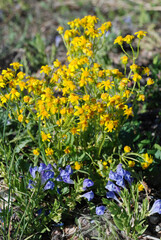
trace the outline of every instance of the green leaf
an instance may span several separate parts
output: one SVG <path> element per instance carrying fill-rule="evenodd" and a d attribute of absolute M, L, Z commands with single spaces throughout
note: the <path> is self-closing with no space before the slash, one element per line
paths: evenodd
<path fill-rule="evenodd" d="M 144 228 L 142 225 L 144 223 L 142 223 L 136 226 L 135 227 L 136 232 L 140 235 L 142 235 L 145 231 L 147 229 L 148 225 L 147 224 Z"/>
<path fill-rule="evenodd" d="M 69 187 L 65 187 L 62 189 L 61 190 L 62 195 L 65 195 L 69 193 Z"/>
<path fill-rule="evenodd" d="M 31 139 L 27 139 L 21 143 L 17 146 L 15 148 L 15 153 L 19 153 L 26 145 L 28 143 L 32 141 Z"/>
<path fill-rule="evenodd" d="M 82 161 L 86 154 L 86 152 L 82 152 L 84 153 L 80 156 L 78 158 L 79 161 Z"/>
<path fill-rule="evenodd" d="M 154 144 L 154 148 L 161 151 L 161 146 L 158 144 Z"/>
<path fill-rule="evenodd" d="M 157 150 L 155 154 L 155 156 L 157 159 L 161 159 L 161 150 Z"/>
<path fill-rule="evenodd" d="M 115 216 L 113 218 L 114 222 L 119 229 L 119 230 L 123 231 L 121 230 L 124 230 L 124 226 L 122 220 L 123 219 L 120 219 Z"/>

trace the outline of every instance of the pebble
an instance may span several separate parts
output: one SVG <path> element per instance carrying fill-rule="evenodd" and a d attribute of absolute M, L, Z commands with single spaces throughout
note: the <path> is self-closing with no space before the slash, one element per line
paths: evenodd
<path fill-rule="evenodd" d="M 150 223 L 155 224 L 157 224 L 159 222 L 160 218 L 161 217 L 153 215 L 149 217 Z"/>

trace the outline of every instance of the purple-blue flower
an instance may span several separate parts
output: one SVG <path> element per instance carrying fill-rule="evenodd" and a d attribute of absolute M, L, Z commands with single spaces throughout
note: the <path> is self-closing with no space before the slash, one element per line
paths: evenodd
<path fill-rule="evenodd" d="M 33 185 L 35 184 L 34 181 L 33 182 L 30 178 L 29 183 L 27 188 L 29 189 L 33 189 L 34 188 Z"/>
<path fill-rule="evenodd" d="M 130 184 L 132 183 L 133 179 L 131 176 L 130 172 L 126 171 L 125 176 L 124 177 L 126 181 Z"/>
<path fill-rule="evenodd" d="M 42 171 L 41 174 L 41 184 L 43 184 L 48 180 L 54 178 L 54 172 L 50 171 Z"/>
<path fill-rule="evenodd" d="M 125 185 L 124 179 L 122 178 L 116 181 L 116 183 L 117 185 L 123 188 L 127 187 Z"/>
<path fill-rule="evenodd" d="M 153 214 L 157 213 L 161 214 L 161 199 L 159 199 L 155 201 L 149 213 L 149 216 Z"/>
<path fill-rule="evenodd" d="M 116 181 L 122 179 L 124 178 L 120 175 L 119 175 L 115 172 L 112 171 L 112 169 L 109 173 L 109 178 L 112 180 Z"/>
<path fill-rule="evenodd" d="M 39 174 L 40 173 L 45 170 L 53 170 L 53 168 L 51 164 L 48 164 L 46 167 L 46 164 L 42 163 L 40 163 L 40 165 L 38 169 Z"/>
<path fill-rule="evenodd" d="M 120 192 L 120 188 L 116 186 L 113 182 L 109 181 L 108 181 L 107 185 L 104 187 L 110 191 L 115 191 L 113 192 L 119 193 Z"/>
<path fill-rule="evenodd" d="M 84 197 L 88 199 L 88 201 L 92 200 L 94 197 L 94 195 L 93 191 L 89 191 L 91 192 L 88 192 L 82 195 L 82 197 Z"/>
<path fill-rule="evenodd" d="M 44 190 L 48 190 L 49 189 L 53 190 L 55 185 L 52 181 L 49 180 L 46 184 L 44 188 Z"/>
<path fill-rule="evenodd" d="M 36 166 L 32 168 L 31 166 L 29 170 L 30 173 L 33 178 L 36 178 L 36 171 L 38 171 L 38 167 Z"/>
<path fill-rule="evenodd" d="M 120 203 L 119 199 L 117 198 L 114 192 L 110 191 L 111 192 L 107 192 L 106 195 L 107 198 L 111 198 L 115 200 L 119 203 Z"/>
<path fill-rule="evenodd" d="M 118 164 L 116 172 L 117 172 L 117 174 L 123 177 L 124 177 L 124 176 L 126 172 L 122 167 L 122 164 Z"/>
<path fill-rule="evenodd" d="M 71 184 L 74 184 L 74 181 L 70 179 L 70 175 L 74 172 L 73 171 L 70 165 L 67 165 L 65 169 L 66 170 L 64 170 L 60 168 L 59 170 L 60 172 L 60 176 L 58 176 L 57 181 L 61 181 L 61 177 L 62 179 L 65 183 Z"/>
<path fill-rule="evenodd" d="M 88 179 L 84 179 L 83 184 L 83 190 L 86 190 L 87 187 L 90 187 L 94 185 L 94 182 L 92 180 Z"/>
<path fill-rule="evenodd" d="M 123 176 L 125 180 L 130 184 L 132 183 L 133 179 L 131 176 L 130 172 L 127 171 L 122 168 L 122 164 L 119 164 L 117 167 L 116 173 L 122 177 L 123 179 Z M 120 186 L 122 185 L 117 184 Z M 123 184 L 124 185 L 124 183 L 120 183 Z M 122 186 L 124 187 L 126 186 Z"/>
<path fill-rule="evenodd" d="M 42 163 L 40 163 L 40 165 L 38 169 L 39 174 L 40 173 L 46 169 L 46 164 Z"/>
<path fill-rule="evenodd" d="M 100 206 L 96 207 L 96 214 L 99 215 L 103 215 L 106 208 L 106 207 L 102 205 L 103 206 Z"/>
<path fill-rule="evenodd" d="M 74 182 L 71 178 L 70 180 L 70 176 L 66 176 L 68 177 L 64 177 L 62 178 L 64 182 L 70 184 L 74 184 Z"/>

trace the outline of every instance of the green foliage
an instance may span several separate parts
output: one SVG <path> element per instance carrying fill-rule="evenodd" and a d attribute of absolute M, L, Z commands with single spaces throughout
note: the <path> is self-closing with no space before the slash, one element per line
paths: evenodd
<path fill-rule="evenodd" d="M 120 195 L 121 199 L 121 203 L 119 205 L 116 203 L 107 199 L 103 199 L 103 203 L 107 206 L 113 218 L 114 222 L 118 228 L 119 229 L 126 232 L 127 236 L 129 236 L 133 239 L 138 239 L 138 236 L 142 235 L 145 231 L 149 225 L 145 225 L 145 220 L 148 214 L 147 210 L 149 207 L 148 199 L 144 199 L 141 207 L 141 211 L 140 212 L 139 199 L 139 193 L 138 186 L 136 185 L 132 185 L 129 189 L 125 188 L 121 191 Z"/>
<path fill-rule="evenodd" d="M 121 162 L 130 171 L 136 176 L 138 181 L 142 180 L 140 171 L 144 177 L 144 170 L 151 166 L 149 171 L 154 171 L 157 165 L 157 160 L 161 160 L 161 148 L 160 143 L 155 143 L 156 139 L 151 137 L 150 131 L 145 138 L 140 131 L 141 121 L 136 118 L 132 119 L 128 117 L 133 115 L 132 108 L 136 117 L 138 110 L 137 102 L 145 87 L 140 84 L 139 79 L 135 80 L 133 75 L 142 73 L 146 68 L 140 66 L 133 70 L 125 62 L 124 74 L 116 69 L 107 69 L 112 62 L 107 53 L 113 47 L 114 33 L 108 34 L 103 29 L 95 32 L 94 26 L 86 29 L 82 20 L 82 25 L 76 34 L 82 33 L 84 28 L 84 40 L 88 45 L 77 49 L 77 39 L 69 34 L 73 32 L 72 25 L 70 31 L 66 31 L 63 39 L 68 51 L 68 62 L 63 67 L 58 60 L 54 61 L 54 68 L 45 64 L 55 59 L 56 49 L 54 43 L 50 56 L 45 55 L 46 42 L 40 34 L 36 34 L 34 38 L 24 43 L 25 54 L 22 60 L 25 69 L 25 75 L 21 70 L 21 66 L 18 62 L 13 63 L 13 69 L 2 70 L 1 78 L 0 141 L 0 152 L 1 156 L 0 175 L 3 179 L 4 185 L 8 190 L 7 197 L 2 196 L 2 209 L 0 213 L 1 225 L 1 235 L 5 239 L 41 239 L 43 234 L 51 231 L 52 225 L 66 220 L 70 215 L 75 215 L 82 201 L 83 185 L 84 179 L 88 178 L 94 181 L 95 200 L 88 203 L 91 213 L 95 215 L 95 207 L 100 204 L 101 198 L 106 194 L 105 185 L 109 176 L 109 171 L 115 169 L 117 164 Z M 120 196 L 121 204 L 102 198 L 103 202 L 111 213 L 115 226 L 104 218 L 105 223 L 101 225 L 100 219 L 94 216 L 94 229 L 97 229 L 96 239 L 117 239 L 116 229 L 126 232 L 127 236 L 136 239 L 142 235 L 147 228 L 146 219 L 149 205 L 146 198 L 140 203 L 139 196 L 138 183 L 122 190 Z M 140 40 L 146 34 L 141 30 L 136 52 L 132 45 L 126 39 L 122 40 L 121 36 L 115 39 L 131 62 L 134 68 L 139 52 Z M 31 173 L 33 167 L 37 167 L 42 162 L 46 164 L 50 163 L 54 172 L 52 180 L 55 184 L 53 188 L 45 189 L 46 183 L 42 183 L 42 172 L 37 170 L 35 177 Z M 60 171 L 68 165 L 74 169 L 71 185 L 60 178 Z M 155 80 L 159 72 L 159 56 L 154 58 L 152 71 Z M 41 71 L 43 78 L 24 76 L 31 71 L 35 71 L 43 64 Z M 160 84 L 159 79 L 146 93 L 148 98 L 152 96 L 155 88 L 155 92 Z M 141 24 L 150 20 L 142 9 Z M 112 235 L 108 238 L 104 231 L 109 224 Z M 131 50 L 131 56 L 121 42 L 126 42 Z M 110 87 L 106 86 L 105 78 L 110 78 Z M 65 5 L 61 9 L 62 15 L 67 10 Z M 10 39 L 11 43 L 15 37 L 11 31 Z M 86 56 L 85 63 L 77 65 Z M 144 110 L 149 108 L 150 104 L 146 102 Z M 80 82 L 90 76 L 87 83 Z M 106 30 L 110 28 L 110 23 L 106 23 Z M 125 11 L 120 11 L 119 15 L 124 15 Z M 74 96 L 78 97 L 77 101 L 73 100 Z M 108 93 L 108 100 L 104 99 Z M 92 17 L 88 16 L 89 20 L 92 21 Z M 23 35 L 22 41 L 27 37 Z M 75 59 L 74 65 L 70 63 Z M 84 78 L 84 73 L 89 75 Z M 89 96 L 88 100 L 82 99 Z M 97 14 L 101 15 L 98 9 Z M 127 84 L 132 83 L 132 87 Z M 150 154 L 154 155 L 155 160 Z M 107 75 L 103 76 L 105 71 Z"/>

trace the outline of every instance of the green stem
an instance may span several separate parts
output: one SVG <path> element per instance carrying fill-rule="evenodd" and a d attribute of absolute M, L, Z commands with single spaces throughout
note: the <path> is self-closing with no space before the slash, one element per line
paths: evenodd
<path fill-rule="evenodd" d="M 135 63 L 135 59 L 136 59 L 134 50 L 131 44 L 130 45 L 132 51 L 133 57 L 133 65 Z"/>
<path fill-rule="evenodd" d="M 106 135 L 104 129 L 103 130 L 103 134 L 102 141 L 99 147 L 98 154 L 98 160 L 100 157 L 101 151 L 104 144 Z"/>
<path fill-rule="evenodd" d="M 136 59 L 138 58 L 139 53 L 140 43 L 141 39 L 140 38 L 137 46 L 137 50 Z"/>
<path fill-rule="evenodd" d="M 123 45 L 120 45 L 123 52 L 131 59 L 131 56 L 124 50 Z"/>

